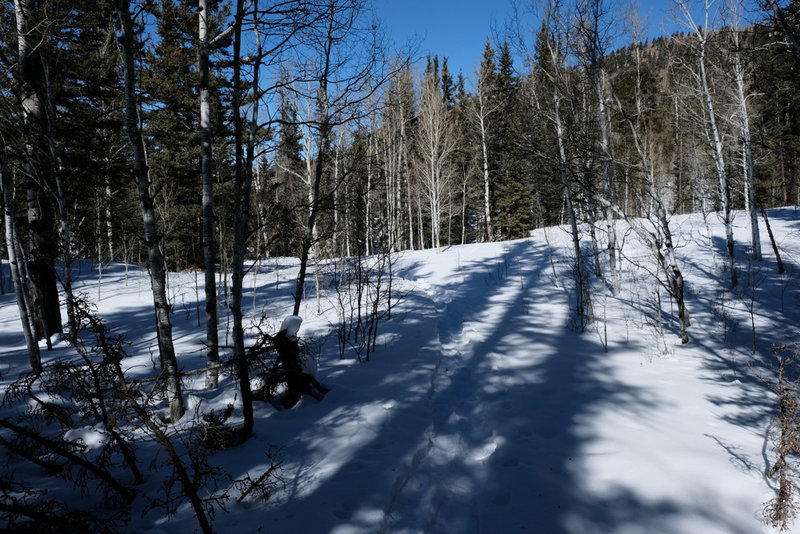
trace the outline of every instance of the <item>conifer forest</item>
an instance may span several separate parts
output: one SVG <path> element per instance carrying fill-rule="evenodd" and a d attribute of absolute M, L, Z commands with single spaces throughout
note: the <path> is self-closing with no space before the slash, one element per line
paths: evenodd
<path fill-rule="evenodd" d="M 412 447 L 380 508 L 381 520 L 358 516 L 356 503 L 309 524 L 309 532 L 498 532 L 613 532 L 632 525 L 592 516 L 592 528 L 556 514 L 543 523 L 475 503 L 460 505 L 453 489 L 422 497 L 411 489 L 469 469 L 434 470 L 437 449 L 448 450 L 443 432 L 455 420 L 438 414 L 444 373 L 466 362 L 469 315 L 442 296 L 445 287 L 471 306 L 489 283 L 469 283 L 461 255 L 451 264 L 464 282 L 455 289 L 423 264 L 449 265 L 446 253 L 495 250 L 503 260 L 487 270 L 492 283 L 538 292 L 529 255 L 512 253 L 518 243 L 542 244 L 540 277 L 553 276 L 553 291 L 563 296 L 567 331 L 608 354 L 635 320 L 621 319 L 624 301 L 664 354 L 704 346 L 719 324 L 729 351 L 740 335 L 750 363 L 737 359 L 733 373 L 771 403 L 753 423 L 770 452 L 759 483 L 768 491 L 752 508 L 765 528 L 792 529 L 800 482 L 795 479 L 800 430 L 797 250 L 800 197 L 800 0 L 672 0 L 664 14 L 674 32 L 657 34 L 636 5 L 600 0 L 510 0 L 512 16 L 496 23 L 472 72 L 454 71 L 445 56 L 390 37 L 391 23 L 367 0 L 4 0 L 0 4 L 0 187 L 2 210 L 0 252 L 0 317 L 9 333 L 0 342 L 0 529 L 16 532 L 164 532 L 176 518 L 176 531 L 302 532 L 280 512 L 304 491 L 291 447 L 293 414 L 350 403 L 339 360 L 368 370 L 391 346 L 402 355 L 419 316 L 434 317 L 437 362 L 427 383 L 430 419 L 421 448 Z M 477 464 L 503 452 L 500 423 L 463 453 Z M 147 305 L 125 312 L 128 291 L 136 279 Z M 305 360 L 295 376 L 285 351 L 292 342 Z M 514 506 L 517 490 L 486 497 L 495 506 Z M 301 346 L 286 325 L 285 316 L 302 316 Z M 715 264 L 707 269 L 697 266 L 706 253 L 690 251 L 708 242 Z M 515 313 L 526 317 L 536 305 L 530 293 Z M 758 326 L 779 308 L 784 326 Z M 479 384 L 446 397 L 475 399 Z M 316 392 L 296 376 L 316 382 L 317 364 L 324 387 Z M 588 375 L 573 370 L 558 376 L 577 384 Z M 249 464 L 236 463 L 237 449 L 259 457 Z M 568 500 L 568 489 L 551 490 L 548 498 Z M 385 371 L 364 371 L 376 385 Z M 708 284 L 715 286 L 707 302 L 699 295 Z M 221 520 L 258 513 L 258 520 Z M 490 413 L 488 396 L 474 403 Z M 718 532 L 750 532 L 723 525 Z"/>

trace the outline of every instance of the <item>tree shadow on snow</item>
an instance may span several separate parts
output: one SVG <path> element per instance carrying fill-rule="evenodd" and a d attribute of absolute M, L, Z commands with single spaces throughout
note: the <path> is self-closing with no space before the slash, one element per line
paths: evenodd
<path fill-rule="evenodd" d="M 281 427 L 293 463 L 287 467 L 288 490 L 269 504 L 263 523 L 274 531 L 297 529 L 319 532 L 504 532 L 521 531 L 568 533 L 663 530 L 677 517 L 692 515 L 729 528 L 728 532 L 744 532 L 707 502 L 690 509 L 680 500 L 650 500 L 622 486 L 600 493 L 592 491 L 585 466 L 597 437 L 590 422 L 605 410 L 623 411 L 641 419 L 659 401 L 644 387 L 636 387 L 615 378 L 602 347 L 593 335 L 575 333 L 566 307 L 567 297 L 548 280 L 546 250 L 527 241 L 511 244 L 507 256 L 519 259 L 517 270 L 491 280 L 501 263 L 465 262 L 458 278 L 444 286 L 452 298 L 446 303 L 417 290 L 406 297 L 396 323 L 385 327 L 402 333 L 399 341 L 376 354 L 369 365 L 326 369 L 326 378 L 335 385 L 328 402 L 303 404 L 309 418 L 295 418 L 291 411 L 272 413 L 262 425 Z M 404 268 L 404 276 L 423 275 L 425 265 Z"/>

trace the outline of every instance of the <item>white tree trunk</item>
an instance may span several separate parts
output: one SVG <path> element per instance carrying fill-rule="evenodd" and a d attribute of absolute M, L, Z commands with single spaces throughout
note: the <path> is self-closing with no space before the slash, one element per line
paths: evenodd
<path fill-rule="evenodd" d="M 611 150 L 611 143 L 608 125 L 608 117 L 605 99 L 604 81 L 605 73 L 602 68 L 594 80 L 598 103 L 598 121 L 600 125 L 603 184 L 603 193 L 608 202 L 613 202 L 612 193 L 612 172 L 613 156 Z M 616 296 L 620 290 L 619 278 L 616 267 L 616 229 L 613 210 L 608 207 L 604 209 L 607 239 L 607 247 L 609 266 L 609 275 L 611 279 L 612 293 Z"/>
<path fill-rule="evenodd" d="M 16 230 L 13 195 L 11 181 L 6 172 L 5 159 L 5 147 L 0 145 L 0 189 L 2 189 L 5 235 L 11 277 L 15 293 L 21 324 L 29 358 L 29 362 L 33 371 L 38 373 L 42 371 L 41 357 L 38 343 L 33 334 L 30 312 L 30 304 L 26 298 L 27 290 L 24 277 L 21 272 L 19 265 L 20 260 L 16 253 L 18 246 L 18 236 Z"/>
<path fill-rule="evenodd" d="M 724 149 L 721 136 L 717 125 L 713 102 L 707 78 L 705 54 L 706 42 L 704 37 L 701 41 L 701 51 L 699 63 L 700 70 L 702 95 L 708 115 L 708 126 L 711 134 L 713 153 L 716 172 L 719 180 L 719 187 L 726 237 L 726 241 L 730 274 L 730 280 L 731 286 L 736 286 L 738 282 L 735 263 L 732 223 L 730 186 L 724 160 Z"/>
<path fill-rule="evenodd" d="M 209 82 L 208 18 L 209 16 L 207 0 L 199 0 L 199 68 L 200 114 L 201 168 L 202 196 L 202 232 L 204 263 L 206 338 L 206 353 L 207 368 L 205 385 L 209 388 L 218 388 L 218 372 L 219 352 L 216 273 L 216 252 L 214 238 L 214 227 L 215 221 L 213 183 L 213 163 Z"/>
<path fill-rule="evenodd" d="M 750 224 L 753 259 L 757 261 L 762 261 L 762 256 L 758 218 L 758 214 L 755 196 L 755 184 L 751 134 L 749 122 L 749 112 L 745 93 L 744 70 L 741 63 L 739 45 L 738 28 L 733 28 L 735 50 L 733 56 L 734 75 L 737 88 L 737 94 L 739 106 L 739 116 L 742 139 L 743 161 L 743 168 L 745 180 L 746 201 Z"/>
<path fill-rule="evenodd" d="M 481 137 L 482 161 L 483 168 L 484 216 L 486 231 L 487 241 L 492 242 L 494 238 L 494 228 L 491 215 L 490 192 L 490 176 L 488 158 L 487 123 L 487 119 L 490 112 L 487 107 L 486 97 L 479 81 L 477 93 L 477 101 L 478 107 L 476 111 Z"/>
<path fill-rule="evenodd" d="M 738 282 L 735 263 L 734 244 L 732 225 L 730 185 L 725 165 L 723 141 L 717 123 L 713 100 L 707 74 L 707 49 L 709 34 L 710 0 L 705 0 L 704 5 L 705 9 L 704 13 L 705 19 L 704 25 L 698 26 L 694 21 L 690 10 L 685 0 L 677 0 L 687 26 L 696 36 L 699 48 L 698 59 L 698 71 L 695 75 L 699 85 L 700 97 L 707 115 L 705 123 L 710 144 L 716 173 L 718 178 L 720 198 L 726 235 L 726 239 L 731 286 L 736 286 Z"/>
<path fill-rule="evenodd" d="M 26 128 L 25 142 L 26 162 L 28 168 L 27 189 L 29 251 L 25 272 L 32 291 L 32 305 L 29 311 L 34 327 L 33 334 L 36 339 L 46 339 L 49 351 L 51 347 L 50 334 L 62 332 L 59 299 L 54 262 L 57 248 L 52 230 L 53 211 L 48 196 L 51 189 L 51 171 L 56 162 L 47 156 L 54 146 L 46 107 L 43 100 L 47 95 L 42 94 L 47 88 L 41 48 L 48 45 L 43 44 L 42 25 L 45 21 L 36 20 L 38 3 L 27 0 L 14 0 L 17 37 L 17 73 L 21 90 L 20 115 Z"/>

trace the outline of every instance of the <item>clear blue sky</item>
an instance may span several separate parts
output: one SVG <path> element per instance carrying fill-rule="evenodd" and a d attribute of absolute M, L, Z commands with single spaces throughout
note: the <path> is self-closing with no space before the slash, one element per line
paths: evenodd
<path fill-rule="evenodd" d="M 448 57 L 448 66 L 454 75 L 461 69 L 468 81 L 471 77 L 480 60 L 486 38 L 491 35 L 493 25 L 502 33 L 505 22 L 511 17 L 511 0 L 373 0 L 376 14 L 382 21 L 387 32 L 398 47 L 416 36 L 419 40 L 419 53 L 423 58 L 428 54 Z M 646 22 L 646 31 L 651 37 L 678 30 L 670 13 L 673 0 L 640 0 L 640 15 Z M 724 0 L 716 0 L 717 5 Z"/>
<path fill-rule="evenodd" d="M 492 21 L 501 29 L 510 12 L 510 3 L 505 0 L 373 0 L 377 16 L 381 19 L 389 36 L 395 41 L 396 46 L 400 46 L 409 39 L 419 38 L 419 53 L 423 57 L 429 54 L 448 57 L 448 65 L 454 75 L 461 69 L 466 77 L 470 76 L 480 60 L 486 39 L 491 33 Z"/>

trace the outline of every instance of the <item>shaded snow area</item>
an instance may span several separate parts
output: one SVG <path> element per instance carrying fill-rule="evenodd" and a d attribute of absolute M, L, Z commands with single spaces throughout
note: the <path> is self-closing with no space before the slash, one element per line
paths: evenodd
<path fill-rule="evenodd" d="M 249 498 L 215 514 L 214 529 L 219 532 L 320 533 L 661 533 L 746 534 L 772 531 L 762 516 L 763 504 L 773 497 L 776 484 L 765 476 L 774 461 L 773 442 L 765 436 L 778 402 L 767 385 L 774 377 L 772 346 L 800 340 L 800 211 L 783 208 L 769 213 L 788 273 L 780 277 L 762 220 L 764 262 L 747 262 L 749 232 L 743 212 L 735 218 L 740 287 L 726 288 L 724 229 L 715 215 L 676 216 L 672 219 L 692 320 L 689 345 L 681 345 L 670 299 L 651 276 L 655 264 L 633 234 L 618 222 L 622 245 L 621 294 L 613 297 L 600 279 L 593 278 L 593 302 L 597 320 L 582 333 L 576 313 L 570 237 L 562 227 L 536 231 L 526 240 L 400 253 L 393 271 L 396 302 L 391 319 L 382 321 L 375 351 L 361 364 L 349 352 L 340 360 L 335 333 L 335 286 L 322 280 L 319 297 L 312 278 L 301 311 L 300 337 L 319 357 L 318 379 L 332 390 L 321 402 L 307 396 L 291 410 L 277 410 L 271 403 L 255 402 L 255 437 L 242 445 L 216 454 L 210 459 L 236 477 L 248 472 L 255 478 L 267 468 L 266 450 L 282 448 L 282 484 L 266 504 Z M 98 287 L 97 270 L 85 263 L 76 270 L 77 285 L 96 302 L 99 314 L 130 341 L 129 375 L 151 376 L 158 362 L 147 272 L 117 264 L 106 267 Z M 175 273 L 170 276 L 175 342 L 184 370 L 203 367 L 202 274 Z M 272 258 L 261 263 L 246 278 L 245 312 L 255 319 L 266 313 L 275 332 L 290 308 L 297 261 Z M 0 296 L 0 369 L 6 384 L 28 365 L 13 295 Z M 234 403 L 233 423 L 241 422 L 241 403 L 232 377 L 222 377 L 219 391 L 204 391 L 202 374 L 185 379 L 187 404 L 207 410 Z M 191 507 L 184 505 L 172 516 L 135 509 L 128 529 L 143 532 L 192 532 L 198 528 Z M 72 430 L 91 447 L 104 437 L 96 427 Z M 47 360 L 70 354 L 63 343 L 42 357 Z M 43 477 L 39 482 L 58 492 L 57 479 Z M 147 470 L 147 443 L 141 443 L 142 467 Z M 151 474 L 148 483 L 156 492 L 160 482 Z M 800 532 L 800 521 L 789 531 Z"/>

